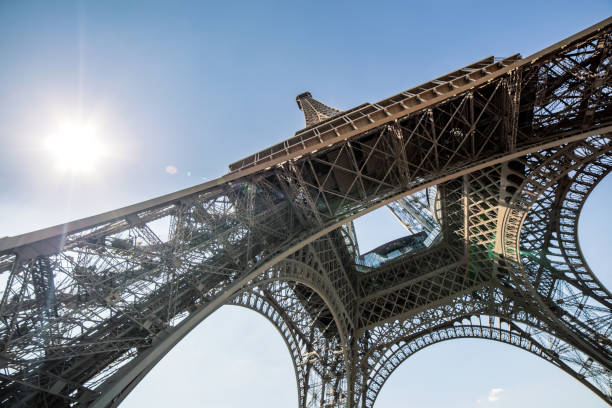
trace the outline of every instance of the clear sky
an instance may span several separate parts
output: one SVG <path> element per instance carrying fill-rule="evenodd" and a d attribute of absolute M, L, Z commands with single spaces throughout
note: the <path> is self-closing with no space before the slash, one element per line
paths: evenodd
<path fill-rule="evenodd" d="M 323 102 L 341 109 L 376 101 L 487 56 L 529 55 L 611 15 L 611 0 L 575 1 L 451 1 L 447 2 L 405 1 L 200 2 L 136 1 L 0 1 L 0 237 L 22 233 L 134 203 L 221 176 L 231 162 L 287 138 L 304 125 L 294 97 L 307 90 Z M 233 307 L 224 307 L 195 329 L 132 393 L 122 406 L 288 407 L 296 404 L 295 380 L 287 349 L 273 326 L 255 313 Z M 403 364 L 383 388 L 376 407 L 515 407 L 599 407 L 604 404 L 579 383 L 551 365 L 512 347 L 472 340 L 458 340 L 430 347 Z M 63 172 L 45 146 L 45 139 L 67 121 L 78 119 L 95 124 L 106 151 L 87 173 Z M 602 254 L 610 249 L 608 208 L 612 193 L 612 183 L 609 179 L 596 190 L 581 221 L 580 238 L 588 260 L 605 282 L 612 283 L 612 277 Z M 374 246 L 392 237 L 397 229 L 381 227 L 389 215 L 381 214 L 372 221 L 359 223 L 362 246 Z M 497 401 L 487 400 L 493 388 L 502 388 Z"/>

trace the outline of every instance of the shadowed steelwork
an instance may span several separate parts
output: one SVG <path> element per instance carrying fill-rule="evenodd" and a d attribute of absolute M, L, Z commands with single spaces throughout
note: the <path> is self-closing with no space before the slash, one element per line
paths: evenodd
<path fill-rule="evenodd" d="M 608 19 L 530 57 L 488 58 L 381 101 L 363 104 L 344 112 L 326 106 L 305 93 L 296 98 L 308 126 L 289 139 L 230 165 L 230 173 L 217 180 L 118 210 L 20 236 L 0 239 L 0 274 L 6 283 L 0 301 L 0 405 L 116 407 L 157 362 L 198 323 L 226 303 L 252 308 L 268 318 L 283 336 L 294 362 L 300 407 L 372 407 L 385 381 L 406 358 L 432 343 L 457 338 L 483 338 L 511 344 L 537 355 L 566 371 L 612 406 L 612 296 L 584 261 L 577 237 L 578 216 L 591 191 L 612 168 L 612 19 Z M 361 255 L 352 220 L 381 206 L 387 206 L 406 228 L 406 236 Z"/>

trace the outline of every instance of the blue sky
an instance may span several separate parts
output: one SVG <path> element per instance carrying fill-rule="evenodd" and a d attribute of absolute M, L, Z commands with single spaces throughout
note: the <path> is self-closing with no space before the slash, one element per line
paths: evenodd
<path fill-rule="evenodd" d="M 231 162 L 287 138 L 304 125 L 294 97 L 307 90 L 323 102 L 341 109 L 376 101 L 487 56 L 528 55 L 610 16 L 612 2 L 593 0 L 586 6 L 573 1 L 449 2 L 339 2 L 154 2 L 0 1 L 0 237 L 22 233 L 151 198 L 222 175 Z M 185 406 L 295 406 L 295 381 L 287 350 L 273 327 L 255 313 L 227 306 L 208 319 L 163 360 L 124 403 L 123 407 L 180 405 Z M 439 407 L 516 406 L 599 407 L 603 404 L 578 382 L 537 358 L 504 345 L 465 340 L 436 345 L 420 353 L 399 368 L 382 390 L 377 407 L 418 406 Z M 60 173 L 41 142 L 66 118 L 77 117 L 94 122 L 110 151 L 90 174 Z M 588 260 L 606 283 L 612 280 L 602 253 L 609 249 L 610 220 L 606 217 L 606 204 L 612 197 L 612 185 L 609 179 L 596 190 L 581 220 L 581 241 Z M 383 215 L 361 224 L 362 246 L 373 246 L 395 235 L 393 227 L 385 238 L 371 226 L 390 218 Z M 498 401 L 489 402 L 487 396 L 492 388 L 503 388 Z M 175 175 L 164 171 L 170 165 L 178 169 Z"/>

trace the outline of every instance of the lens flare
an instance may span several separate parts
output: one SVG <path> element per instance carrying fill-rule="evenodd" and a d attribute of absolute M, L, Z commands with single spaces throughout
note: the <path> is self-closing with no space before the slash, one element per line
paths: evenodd
<path fill-rule="evenodd" d="M 45 147 L 54 158 L 57 166 L 61 171 L 80 172 L 89 172 L 93 170 L 100 160 L 106 153 L 106 148 L 98 136 L 96 127 L 91 123 L 68 121 L 61 124 L 56 132 L 52 133 L 45 141 Z"/>

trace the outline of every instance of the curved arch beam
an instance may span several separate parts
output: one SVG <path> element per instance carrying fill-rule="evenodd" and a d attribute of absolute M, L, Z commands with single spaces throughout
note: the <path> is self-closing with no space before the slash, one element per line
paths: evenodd
<path fill-rule="evenodd" d="M 491 340 L 511 345 L 527 351 L 555 365 L 571 375 L 608 403 L 612 402 L 612 395 L 605 393 L 603 384 L 594 383 L 582 373 L 578 372 L 564 361 L 560 359 L 557 353 L 547 348 L 520 325 L 496 317 L 484 316 L 472 316 L 472 317 L 441 326 L 426 335 L 419 334 L 411 337 L 401 338 L 383 350 L 374 349 L 369 353 L 373 355 L 367 360 L 373 366 L 368 379 L 365 400 L 361 401 L 362 407 L 373 407 L 380 390 L 391 375 L 404 361 L 417 352 L 431 345 L 448 340 L 464 338 L 470 338 Z"/>
<path fill-rule="evenodd" d="M 329 309 L 339 329 L 339 333 L 342 344 L 348 344 L 348 338 L 349 328 L 346 321 L 352 322 L 349 318 L 346 311 L 335 292 L 333 285 L 328 276 L 321 271 L 317 271 L 313 266 L 289 258 L 282 261 L 275 267 L 267 271 L 248 283 L 244 288 L 247 289 L 276 282 L 291 281 L 299 283 L 307 286 L 319 295 Z"/>
<path fill-rule="evenodd" d="M 291 320 L 284 317 L 283 310 L 273 303 L 267 300 L 255 292 L 245 291 L 233 300 L 231 304 L 249 309 L 258 313 L 264 317 L 277 329 L 284 341 L 290 353 L 296 379 L 296 387 L 298 395 L 298 407 L 305 407 L 304 403 L 306 399 L 304 385 L 307 373 L 305 373 L 301 363 L 302 359 L 301 346 L 305 340 L 299 339 L 299 332 L 296 327 L 292 327 Z"/>
<path fill-rule="evenodd" d="M 608 154 L 598 157 L 593 161 L 583 165 L 572 178 L 572 182 L 565 192 L 565 198 L 559 213 L 559 220 L 556 231 L 560 244 L 559 248 L 567 264 L 571 269 L 576 279 L 573 283 L 610 308 L 612 308 L 612 294 L 609 289 L 604 286 L 589 266 L 580 247 L 578 232 L 579 219 L 584 205 L 595 188 L 612 170 L 612 151 Z"/>
<path fill-rule="evenodd" d="M 577 233 L 579 215 L 586 200 L 595 187 L 612 169 L 612 141 L 609 136 L 593 137 L 579 143 L 573 143 L 555 151 L 534 170 L 528 176 L 520 190 L 522 196 L 513 198 L 513 203 L 523 210 L 516 209 L 511 217 L 507 217 L 505 225 L 521 231 L 521 239 L 516 235 L 507 236 L 505 242 L 506 256 L 515 257 L 519 253 L 524 263 L 538 262 L 533 251 L 544 250 L 543 246 L 553 240 L 558 242 L 555 252 L 549 252 L 550 256 L 562 255 L 564 262 L 552 261 L 557 266 L 563 266 L 576 277 L 571 283 L 581 285 L 581 289 L 590 292 L 591 296 L 609 307 L 612 299 L 609 292 L 600 282 L 588 266 L 580 249 Z M 547 235 L 542 235 L 542 228 L 548 228 Z"/>
<path fill-rule="evenodd" d="M 608 135 L 598 136 L 540 153 L 526 159 L 526 167 L 530 170 L 521 187 L 512 200 L 512 209 L 507 212 L 504 220 L 505 230 L 511 232 L 502 237 L 505 258 L 515 263 L 514 267 L 520 274 L 508 273 L 515 286 L 532 295 L 534 308 L 547 317 L 555 331 L 563 332 L 569 343 L 585 352 L 610 369 L 612 352 L 609 342 L 612 313 L 606 290 L 588 268 L 580 252 L 576 234 L 578 211 L 596 184 L 609 172 L 611 167 L 612 140 Z"/>
<path fill-rule="evenodd" d="M 253 309 L 267 316 L 282 334 L 290 350 L 295 368 L 299 394 L 299 407 L 305 407 L 322 403 L 329 404 L 343 403 L 347 392 L 345 374 L 347 367 L 344 348 L 338 336 L 336 321 L 329 318 L 331 314 L 326 304 L 317 294 L 304 291 L 305 286 L 286 280 L 262 282 L 239 295 L 233 302 Z"/>
<path fill-rule="evenodd" d="M 237 306 L 251 310 L 259 314 L 265 318 L 272 324 L 282 337 L 290 353 L 296 377 L 296 382 L 298 389 L 298 393 L 302 391 L 299 387 L 300 385 L 300 372 L 297 364 L 300 360 L 301 356 L 299 352 L 298 341 L 296 337 L 296 332 L 290 326 L 287 319 L 283 318 L 281 309 L 277 306 L 268 301 L 260 294 L 248 291 L 244 291 L 230 302 L 227 304 Z M 138 377 L 138 381 L 134 381 L 116 397 L 110 407 L 117 407 L 138 384 L 149 371 Z"/>
<path fill-rule="evenodd" d="M 331 306 L 339 302 L 333 299 L 333 288 L 327 277 L 312 266 L 293 259 L 285 259 L 246 284 L 227 304 L 235 303 L 235 299 L 239 299 L 246 293 L 260 293 L 256 298 L 245 298 L 245 302 L 255 299 L 264 300 L 274 310 L 271 303 L 280 299 L 284 302 L 283 306 L 275 305 L 276 310 L 287 309 L 283 314 L 284 323 L 283 329 L 293 326 L 292 332 L 297 341 L 288 344 L 300 346 L 293 349 L 289 347 L 295 365 L 299 364 L 301 356 L 293 353 L 302 352 L 307 353 L 314 350 L 306 350 L 315 338 L 321 338 L 324 332 L 333 327 L 332 334 L 337 332 L 338 339 L 323 347 L 325 353 L 332 353 L 330 362 L 326 362 L 327 365 L 344 365 L 345 351 L 340 355 L 334 352 L 339 349 L 344 351 L 343 333 L 340 329 L 342 320 L 339 319 L 340 313 Z M 115 394 L 107 394 L 108 398 L 98 398 L 92 406 L 117 406 L 167 353 L 198 324 L 223 304 L 202 316 L 195 314 L 187 318 L 177 328 L 184 324 L 188 324 L 189 330 L 176 330 L 168 334 L 172 341 L 160 342 L 152 348 L 155 358 L 149 360 L 147 365 L 139 371 L 136 377 Z M 302 300 L 296 298 L 291 288 L 286 285 L 291 281 L 299 283 L 311 289 L 322 301 L 322 306 L 329 311 L 333 319 L 326 327 L 317 329 L 313 324 L 310 312 L 305 309 Z M 313 375 L 303 370 L 296 370 L 297 380 L 303 382 L 300 391 L 305 393 L 300 398 L 300 406 L 304 406 L 316 390 L 315 386 L 304 386 Z M 321 368 L 317 361 L 313 361 L 305 367 L 309 370 L 316 369 L 320 377 L 327 367 Z M 342 390 L 347 384 L 339 382 L 333 386 L 338 389 L 336 395 L 346 394 Z M 121 378 L 123 373 L 121 368 L 114 376 Z M 180 337 L 170 336 L 178 331 Z M 114 385 L 112 381 L 107 384 L 112 387 Z M 112 400 L 104 401 L 113 395 Z M 342 361 L 338 360 L 342 356 Z"/>

